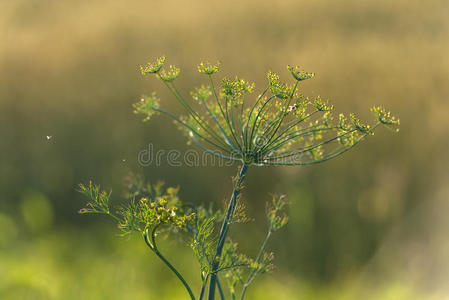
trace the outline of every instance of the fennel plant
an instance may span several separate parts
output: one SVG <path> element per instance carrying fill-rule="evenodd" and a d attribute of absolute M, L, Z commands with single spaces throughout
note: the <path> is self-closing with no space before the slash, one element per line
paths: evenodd
<path fill-rule="evenodd" d="M 200 63 L 197 70 L 206 77 L 206 83 L 190 92 L 190 100 L 176 87 L 175 82 L 181 70 L 172 64 L 164 70 L 165 56 L 140 67 L 143 75 L 153 75 L 161 81 L 185 110 L 186 116 L 178 116 L 161 108 L 159 99 L 154 92 L 151 96 L 144 96 L 134 106 L 135 112 L 144 115 L 147 122 L 153 115 L 163 114 L 172 119 L 194 144 L 204 151 L 224 160 L 237 161 L 241 166 L 235 178 L 232 194 L 225 210 L 214 210 L 210 207 L 185 205 L 178 197 L 176 188 L 164 189 L 161 184 L 151 185 L 136 177 L 128 182 L 128 201 L 117 209 L 111 208 L 109 202 L 110 194 L 93 184 L 80 185 L 80 189 L 90 200 L 81 213 L 101 213 L 113 217 L 118 223 L 119 228 L 126 234 L 135 231 L 141 233 L 146 244 L 179 279 L 192 299 L 203 299 L 214 300 L 217 292 L 220 298 L 244 299 L 248 287 L 258 275 L 270 271 L 274 255 L 266 250 L 269 239 L 274 232 L 286 225 L 288 219 L 285 213 L 286 201 L 284 196 L 274 196 L 267 206 L 266 212 L 268 227 L 266 236 L 255 258 L 239 253 L 237 244 L 227 237 L 233 223 L 247 221 L 240 196 L 249 169 L 255 166 L 284 165 L 295 166 L 321 163 L 338 156 L 352 148 L 366 137 L 374 134 L 374 130 L 381 125 L 398 130 L 399 121 L 381 106 L 371 108 L 376 122 L 372 125 L 365 124 L 353 114 L 334 116 L 333 105 L 319 97 L 310 99 L 299 92 L 300 83 L 314 77 L 314 73 L 305 72 L 298 67 L 286 66 L 294 82 L 290 84 L 282 82 L 279 76 L 271 71 L 267 75 L 267 85 L 253 102 L 249 100 L 255 88 L 254 84 L 240 78 L 224 78 L 217 84 L 214 79 L 220 64 Z M 185 279 L 161 252 L 157 245 L 156 235 L 170 231 L 188 236 L 190 245 L 199 263 L 202 284 L 197 297 Z M 227 292 L 222 284 L 223 278 L 227 284 Z"/>

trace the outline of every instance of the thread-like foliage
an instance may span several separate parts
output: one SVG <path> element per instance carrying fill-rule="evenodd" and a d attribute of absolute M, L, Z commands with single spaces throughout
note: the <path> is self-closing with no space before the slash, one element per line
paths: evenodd
<path fill-rule="evenodd" d="M 217 226 L 224 220 L 224 215 L 221 210 L 215 210 L 211 207 L 185 205 L 178 196 L 179 188 L 164 188 L 162 182 L 152 185 L 143 181 L 140 177 L 131 175 L 125 181 L 127 189 L 124 194 L 126 201 L 114 207 L 110 203 L 111 192 L 101 190 L 100 186 L 91 182 L 87 185 L 80 184 L 79 191 L 89 199 L 85 208 L 80 210 L 80 214 L 102 214 L 110 216 L 117 222 L 117 226 L 124 235 L 134 232 L 141 234 L 149 248 L 174 272 L 183 283 L 192 298 L 192 290 L 185 279 L 177 271 L 157 246 L 156 236 L 169 233 L 182 235 L 185 240 L 187 236 L 188 243 L 197 259 L 200 267 L 200 274 L 202 281 L 202 286 L 199 299 L 203 298 L 207 282 L 212 274 L 224 273 L 229 289 L 229 293 L 235 297 L 236 288 L 239 284 L 247 287 L 252 281 L 256 275 L 271 271 L 273 257 L 272 253 L 264 253 L 253 259 L 238 251 L 238 244 L 228 239 L 224 245 L 221 258 L 215 258 L 215 249 L 218 238 Z M 267 211 L 269 232 L 273 232 L 274 224 L 279 223 L 277 215 L 280 206 L 270 206 Z M 244 211 L 244 206 L 240 204 L 234 222 L 249 221 Z M 218 260 L 218 268 L 214 271 L 214 263 Z M 248 283 L 243 281 L 243 276 L 248 276 Z M 264 251 L 267 242 L 265 242 L 260 251 Z M 281 224 L 285 225 L 286 221 L 285 216 Z"/>

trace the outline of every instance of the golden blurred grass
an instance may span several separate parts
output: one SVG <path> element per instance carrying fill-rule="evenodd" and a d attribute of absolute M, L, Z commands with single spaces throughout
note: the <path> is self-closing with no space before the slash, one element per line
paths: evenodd
<path fill-rule="evenodd" d="M 448 199 L 444 187 L 449 179 L 447 154 L 449 115 L 449 4 L 446 0 L 415 1 L 354 1 L 191 1 L 89 1 L 16 0 L 0 2 L 0 152 L 0 207 L 12 215 L 28 190 L 37 189 L 48 197 L 55 211 L 55 224 L 79 224 L 81 218 L 74 215 L 79 199 L 73 191 L 75 184 L 93 177 L 116 188 L 123 173 L 137 168 L 134 155 L 151 141 L 163 147 L 184 147 L 184 141 L 173 126 L 158 120 L 144 125 L 132 115 L 130 105 L 142 93 L 160 89 L 157 83 L 139 76 L 136 66 L 158 55 L 166 54 L 170 63 L 182 66 L 180 85 L 184 90 L 199 82 L 195 66 L 202 59 L 221 60 L 224 74 L 238 74 L 263 86 L 267 69 L 273 69 L 286 79 L 285 64 L 301 64 L 307 70 L 317 72 L 317 77 L 303 86 L 305 95 L 321 95 L 332 100 L 339 111 L 355 111 L 368 119 L 370 105 L 385 105 L 401 118 L 401 132 L 397 135 L 384 131 L 336 162 L 314 168 L 254 170 L 246 195 L 251 212 L 264 210 L 259 201 L 270 191 L 282 191 L 292 196 L 292 226 L 277 240 L 279 272 L 267 281 L 275 287 L 269 292 L 289 300 L 299 295 L 305 299 L 357 299 L 371 293 L 372 299 L 444 299 L 448 289 L 438 279 L 432 296 L 429 280 L 435 269 L 426 268 L 423 276 L 418 274 L 424 265 L 444 265 L 448 258 L 444 240 L 446 223 L 438 212 L 446 207 L 442 199 Z M 227 196 L 224 182 L 235 170 L 198 169 L 175 172 L 168 168 L 149 168 L 150 176 L 181 184 L 187 198 L 218 201 Z M 57 243 L 43 242 L 44 236 L 22 241 L 19 233 L 9 248 L 0 248 L 0 266 L 9 261 L 7 274 L 32 275 L 39 269 L 20 256 L 10 256 L 10 250 L 34 261 L 34 247 L 51 247 Z M 45 266 L 58 249 L 55 245 L 42 262 L 50 282 L 62 271 L 68 277 L 57 284 L 61 292 L 85 270 L 69 265 Z M 87 280 L 81 284 L 88 294 L 103 295 L 111 284 L 107 279 L 99 292 Z M 262 282 L 252 296 L 258 300 L 266 291 Z M 94 259 L 102 253 L 93 246 L 85 256 Z M 105 260 L 96 262 L 107 274 L 111 265 Z M 198 192 L 203 180 L 213 178 L 202 194 Z M 56 240 L 69 243 L 61 232 L 55 230 Z M 129 281 L 130 290 L 144 295 L 148 289 L 139 290 Z M 165 107 L 171 105 L 167 94 L 160 92 Z M 386 282 L 377 282 L 375 276 L 388 274 Z M 54 135 L 53 144 L 45 143 L 45 135 Z M 429 235 L 432 241 L 428 247 L 422 247 Z M 412 264 L 407 275 L 401 271 L 408 264 Z M 123 166 L 122 157 L 127 157 L 130 166 Z M 26 231 L 26 225 L 18 225 L 18 232 Z M 285 256 L 298 258 L 290 264 Z M 408 252 L 403 261 L 398 253 Z M 126 241 L 114 241 L 126 248 Z M 95 240 L 81 242 L 87 247 Z M 440 278 L 447 274 L 437 268 Z M 109 295 L 122 295 L 114 290 Z M 0 292 L 10 290 L 3 285 Z"/>

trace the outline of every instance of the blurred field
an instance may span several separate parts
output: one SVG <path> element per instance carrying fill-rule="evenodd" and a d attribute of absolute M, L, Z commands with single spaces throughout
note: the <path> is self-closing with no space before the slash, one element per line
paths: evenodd
<path fill-rule="evenodd" d="M 369 120 L 369 106 L 383 104 L 401 118 L 401 132 L 397 134 L 383 130 L 337 160 L 317 166 L 300 168 L 251 168 L 244 194 L 250 214 L 259 220 L 244 231 L 237 227 L 233 235 L 248 252 L 262 237 L 264 203 L 270 192 L 287 194 L 291 202 L 290 223 L 272 242 L 271 246 L 277 255 L 275 273 L 264 277 L 250 290 L 249 299 L 449 299 L 449 223 L 446 213 L 449 208 L 449 163 L 447 156 L 449 141 L 449 2 L 444 0 L 416 1 L 256 1 L 126 1 L 94 1 L 11 0 L 0 2 L 0 239 L 0 299 L 184 299 L 184 292 L 172 276 L 145 248 L 139 237 L 121 239 L 109 220 L 77 215 L 85 200 L 75 190 L 77 184 L 91 179 L 112 190 L 116 200 L 120 198 L 121 178 L 131 171 L 144 174 L 150 181 L 163 180 L 170 185 L 180 185 L 182 198 L 196 203 L 213 201 L 218 204 L 229 195 L 236 166 L 225 168 L 174 168 L 167 165 L 139 167 L 136 154 L 153 143 L 157 149 L 187 149 L 185 140 L 170 121 L 158 117 L 145 124 L 132 113 L 131 105 L 144 93 L 157 91 L 165 108 L 175 103 L 157 81 L 141 77 L 137 69 L 139 64 L 162 54 L 182 69 L 179 83 L 184 90 L 201 83 L 195 65 L 202 60 L 222 60 L 222 76 L 237 74 L 263 87 L 266 71 L 271 69 L 287 79 L 286 64 L 298 64 L 318 75 L 302 87 L 305 95 L 329 97 L 339 112 L 354 112 Z M 186 253 L 174 260 L 186 272 L 195 269 L 188 248 L 181 244 L 167 242 L 162 246 L 171 253 Z M 198 283 L 197 272 L 186 276 Z"/>

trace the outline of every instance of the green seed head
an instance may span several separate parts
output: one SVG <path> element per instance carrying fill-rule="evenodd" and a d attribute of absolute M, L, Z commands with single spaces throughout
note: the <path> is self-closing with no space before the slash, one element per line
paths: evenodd
<path fill-rule="evenodd" d="M 210 86 L 205 86 L 203 85 L 199 88 L 195 88 L 195 91 L 193 91 L 190 93 L 193 99 L 197 101 L 206 101 L 211 95 L 212 97 L 212 92 Z"/>
<path fill-rule="evenodd" d="M 365 134 L 374 134 L 374 133 L 371 129 L 370 125 L 366 124 L 365 124 L 353 114 L 350 114 L 351 121 L 353 125 L 360 133 Z"/>
<path fill-rule="evenodd" d="M 269 71 L 267 75 L 267 78 L 269 82 L 270 88 L 271 93 L 280 99 L 287 99 L 290 95 L 292 90 L 287 84 L 280 82 L 280 78 L 277 74 L 270 71 Z"/>
<path fill-rule="evenodd" d="M 326 101 L 323 101 L 320 96 L 317 96 L 314 101 L 314 104 L 317 110 L 320 111 L 329 111 L 333 110 L 334 106 L 328 103 L 330 102 Z"/>
<path fill-rule="evenodd" d="M 171 65 L 170 65 L 168 71 L 164 70 L 164 69 L 160 72 L 159 77 L 162 81 L 167 82 L 171 82 L 175 80 L 179 75 L 180 73 L 180 69 L 175 66 Z"/>
<path fill-rule="evenodd" d="M 300 67 L 296 66 L 293 67 L 293 66 L 288 65 L 287 68 L 290 73 L 293 77 L 295 79 L 298 81 L 301 81 L 309 79 L 314 77 L 315 75 L 315 73 L 306 72 L 300 69 Z"/>
<path fill-rule="evenodd" d="M 142 97 L 140 102 L 133 104 L 134 109 L 134 113 L 139 114 L 143 114 L 146 116 L 143 121 L 148 121 L 151 117 L 153 115 L 157 113 L 157 109 L 159 108 L 159 103 L 160 99 L 156 97 L 156 93 L 152 92 L 152 96 L 144 96 Z"/>
<path fill-rule="evenodd" d="M 392 116 L 390 112 L 385 110 L 383 107 L 379 106 L 377 107 L 372 107 L 371 110 L 376 118 L 380 123 L 385 125 L 388 126 L 399 126 L 400 124 L 400 120 L 393 116 Z M 396 129 L 397 132 L 400 129 Z"/>
<path fill-rule="evenodd" d="M 219 66 L 221 63 L 220 61 L 216 61 L 218 62 L 214 65 L 209 62 L 202 62 L 198 65 L 198 69 L 199 73 L 205 74 L 207 75 L 211 75 L 218 72 L 219 70 Z"/>
<path fill-rule="evenodd" d="M 142 75 L 153 74 L 158 74 L 166 60 L 165 56 L 163 56 L 158 58 L 157 58 L 155 62 L 148 62 L 147 65 L 143 66 L 141 64 L 140 68 Z"/>

